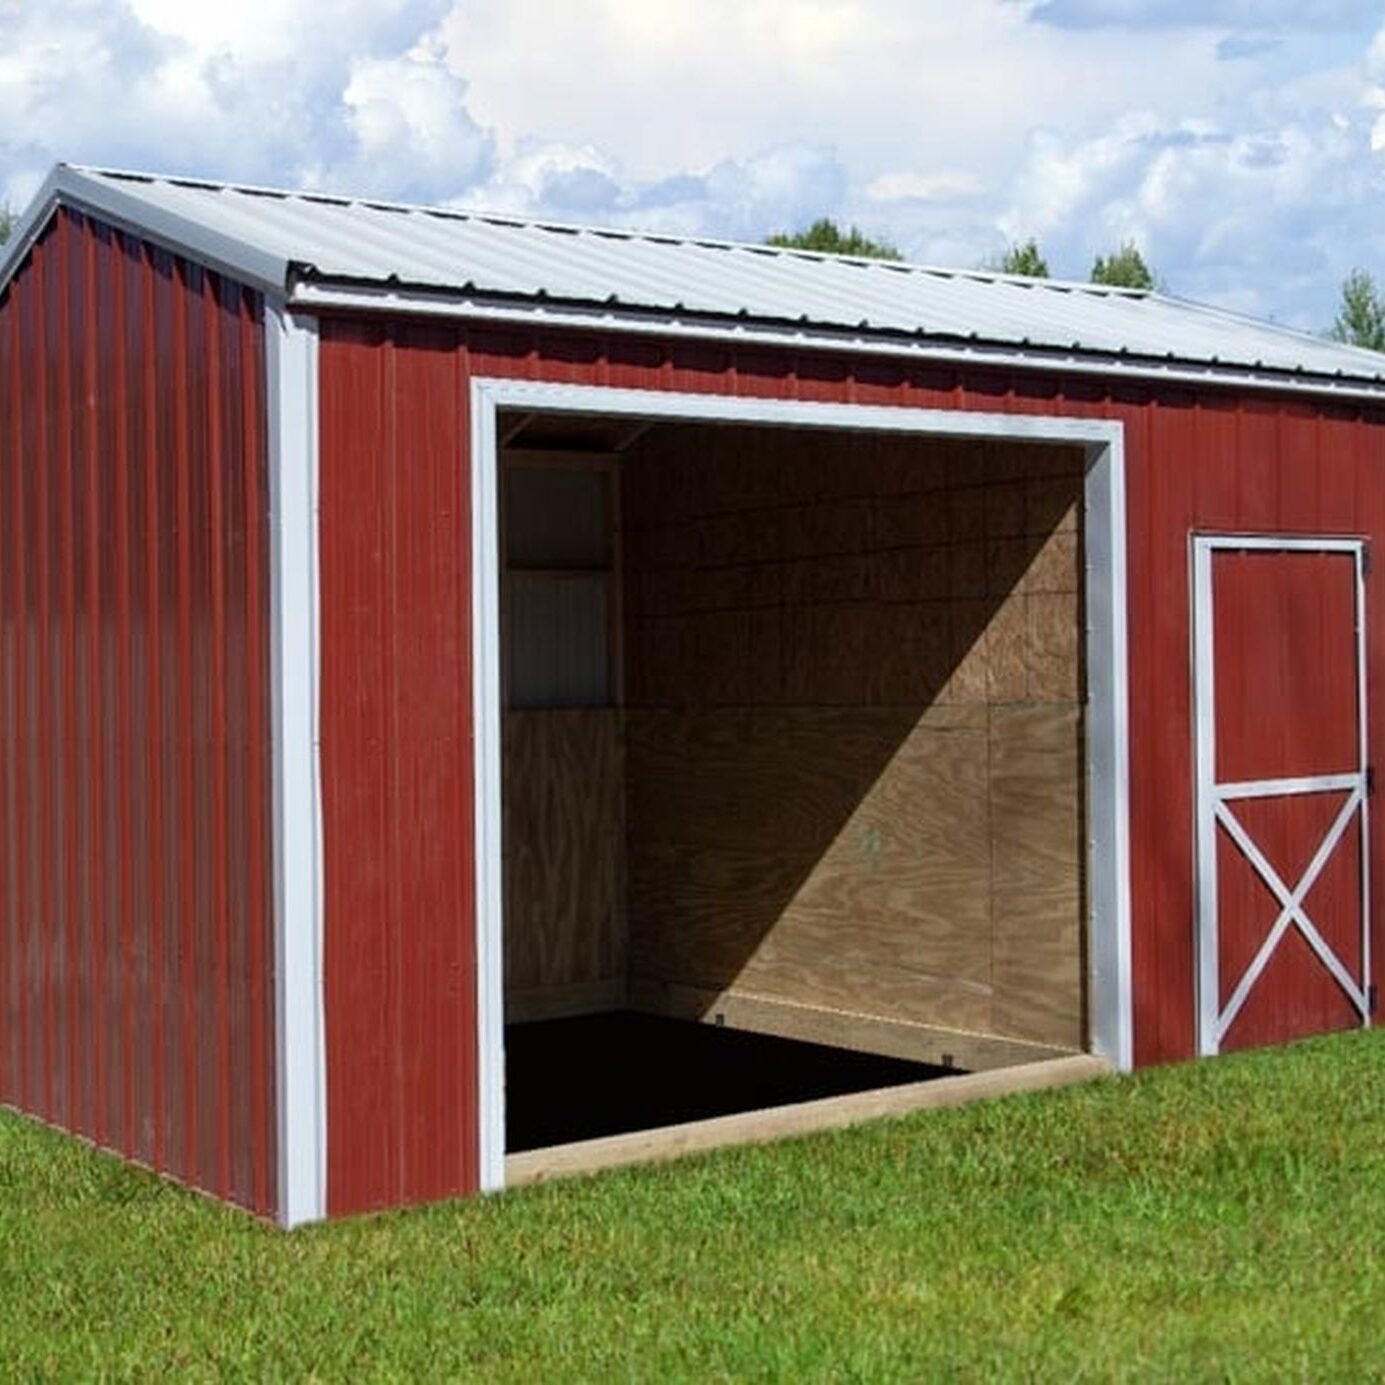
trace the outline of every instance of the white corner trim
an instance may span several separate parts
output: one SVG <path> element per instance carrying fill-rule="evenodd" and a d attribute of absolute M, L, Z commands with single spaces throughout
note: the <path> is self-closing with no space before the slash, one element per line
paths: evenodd
<path fill-rule="evenodd" d="M 326 1216 L 326 1099 L 323 975 L 323 884 L 319 739 L 318 442 L 318 334 L 315 320 L 289 314 L 281 303 L 266 302 L 265 316 L 268 420 L 271 589 L 271 719 L 274 867 L 275 996 L 278 1162 L 278 1218 L 286 1228 Z"/>
<path fill-rule="evenodd" d="M 498 466 L 497 415 L 504 408 L 688 421 L 698 420 L 970 438 L 1080 444 L 1087 449 L 1088 789 L 1090 898 L 1089 929 L 1089 1047 L 1121 1071 L 1134 1065 L 1129 856 L 1129 734 L 1124 427 L 1115 420 L 789 401 L 623 389 L 477 377 L 471 384 L 472 629 L 478 1066 L 480 1187 L 485 1191 L 504 1188 L 505 1080 L 501 805 L 502 789 L 497 481 Z"/>
<path fill-rule="evenodd" d="M 473 385 L 471 404 L 472 650 L 478 1067 L 479 1183 L 481 1191 L 496 1191 L 505 1187 L 503 890 L 502 837 L 502 749 L 501 745 L 498 479 L 497 406 Z"/>

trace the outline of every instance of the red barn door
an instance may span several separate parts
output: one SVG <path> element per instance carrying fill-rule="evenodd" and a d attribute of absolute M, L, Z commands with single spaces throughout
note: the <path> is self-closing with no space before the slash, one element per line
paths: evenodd
<path fill-rule="evenodd" d="M 1198 537 L 1194 541 L 1194 649 L 1198 855 L 1199 1045 L 1205 1055 L 1369 1023 L 1370 990 L 1365 667 L 1365 544 L 1359 540 Z"/>

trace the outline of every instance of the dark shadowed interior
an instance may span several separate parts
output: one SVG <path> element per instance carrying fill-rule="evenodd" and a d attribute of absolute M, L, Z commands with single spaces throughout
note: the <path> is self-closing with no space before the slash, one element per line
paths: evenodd
<path fill-rule="evenodd" d="M 956 1074 L 956 1070 L 760 1034 L 621 1011 L 511 1026 L 506 1033 L 507 1086 L 506 1147 L 514 1152 L 909 1083 Z"/>

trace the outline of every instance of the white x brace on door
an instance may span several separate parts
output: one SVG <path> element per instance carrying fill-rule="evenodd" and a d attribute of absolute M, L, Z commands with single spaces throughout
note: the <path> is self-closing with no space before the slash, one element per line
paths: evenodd
<path fill-rule="evenodd" d="M 1349 1023 L 1369 1024 L 1372 1005 L 1368 849 L 1370 773 L 1367 762 L 1365 581 L 1367 554 L 1364 540 L 1345 538 L 1198 535 L 1193 540 L 1194 693 L 1197 886 L 1198 1044 L 1203 1055 L 1245 1043 L 1274 1042 Z"/>

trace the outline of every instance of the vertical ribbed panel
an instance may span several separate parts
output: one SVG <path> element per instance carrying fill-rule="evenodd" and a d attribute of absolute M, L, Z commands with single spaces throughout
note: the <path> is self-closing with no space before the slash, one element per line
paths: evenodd
<path fill-rule="evenodd" d="M 262 304 L 255 294 L 132 238 L 61 210 L 0 302 L 0 971 L 0 1100 L 264 1214 L 275 1210 L 270 876 L 267 501 Z"/>
<path fill-rule="evenodd" d="M 470 546 L 465 357 L 451 332 L 403 329 L 396 336 L 324 323 L 321 352 L 321 588 L 323 792 L 325 847 L 328 1134 L 328 1208 L 333 1215 L 473 1190 L 477 1180 L 469 583 Z"/>

